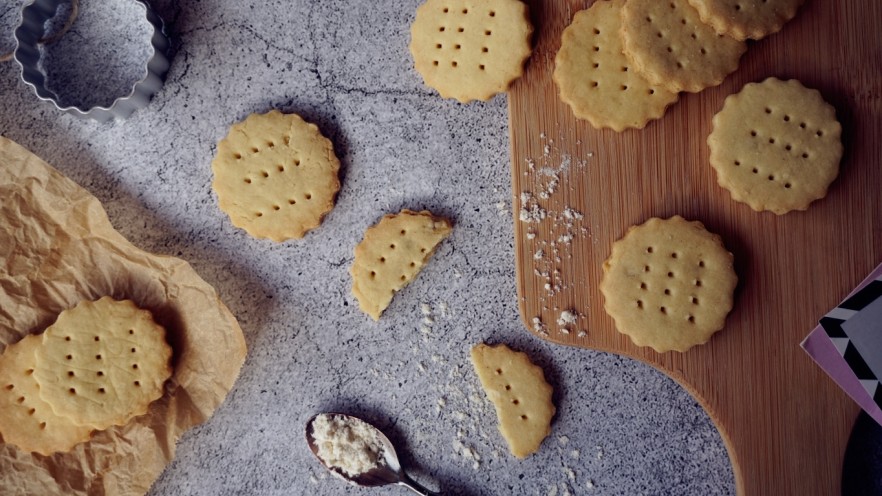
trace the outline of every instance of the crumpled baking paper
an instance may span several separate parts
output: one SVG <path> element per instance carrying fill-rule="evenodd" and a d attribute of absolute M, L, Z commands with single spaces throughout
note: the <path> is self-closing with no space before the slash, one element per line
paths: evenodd
<path fill-rule="evenodd" d="M 77 445 L 72 451 L 47 457 L 26 452 L 0 442 L 0 494 L 46 495 L 57 494 L 91 495 L 144 494 L 174 456 L 176 442 L 186 430 L 208 419 L 224 399 L 238 376 L 247 351 L 241 327 L 211 285 L 202 280 L 187 262 L 173 257 L 152 255 L 137 248 L 115 231 L 98 199 L 15 142 L 0 136 L 0 351 L 27 334 L 39 333 L 53 323 L 59 313 L 85 299 L 94 300 L 106 295 L 119 299 L 129 299 L 152 312 L 156 321 L 165 327 L 173 351 L 174 371 L 162 398 L 152 404 L 147 415 L 135 418 L 126 425 L 95 433 L 90 441 Z"/>

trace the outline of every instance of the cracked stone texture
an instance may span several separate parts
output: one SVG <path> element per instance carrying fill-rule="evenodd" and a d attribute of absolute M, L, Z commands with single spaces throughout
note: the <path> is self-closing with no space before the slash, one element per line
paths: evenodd
<path fill-rule="evenodd" d="M 153 5 L 170 24 L 176 51 L 166 84 L 150 105 L 126 121 L 103 125 L 65 115 L 38 101 L 19 79 L 15 63 L 0 64 L 0 133 L 27 146 L 103 201 L 113 225 L 142 249 L 184 258 L 217 289 L 244 329 L 250 352 L 237 384 L 213 417 L 181 438 L 175 459 L 151 489 L 153 495 L 404 494 L 401 488 L 359 489 L 327 476 L 303 441 L 303 422 L 319 411 L 341 411 L 360 415 L 379 426 L 397 445 L 405 466 L 420 480 L 454 494 L 684 494 L 707 495 L 734 494 L 733 475 L 724 445 L 706 414 L 681 387 L 645 365 L 617 356 L 548 344 L 530 335 L 520 323 L 516 300 L 506 104 L 505 96 L 467 105 L 441 99 L 414 73 L 407 46 L 417 0 L 346 1 L 156 0 Z M 210 163 L 217 143 L 232 123 L 272 108 L 298 113 L 316 124 L 333 141 L 342 165 L 343 184 L 336 207 L 321 225 L 302 240 L 279 244 L 250 238 L 219 211 L 211 186 Z M 427 209 L 454 219 L 455 230 L 415 281 L 397 296 L 378 324 L 359 312 L 350 291 L 349 265 L 364 230 L 384 214 L 404 208 Z M 558 409 L 551 434 L 538 453 L 521 462 L 510 456 L 496 428 L 495 414 L 468 362 L 469 347 L 481 341 L 506 343 L 528 352 L 546 370 Z M 12 48 L 11 30 L 18 18 L 18 1 L 0 8 L 0 53 Z M 858 460 L 877 473 L 880 461 L 857 453 Z"/>

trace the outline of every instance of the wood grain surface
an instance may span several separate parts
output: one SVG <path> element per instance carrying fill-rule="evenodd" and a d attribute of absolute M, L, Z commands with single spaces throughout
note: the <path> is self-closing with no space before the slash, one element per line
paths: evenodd
<path fill-rule="evenodd" d="M 577 121 L 560 99 L 551 77 L 562 30 L 591 1 L 529 0 L 535 30 L 535 50 L 524 76 L 513 86 L 509 99 L 518 288 L 522 318 L 531 332 L 556 343 L 607 351 L 639 359 L 660 369 L 688 389 L 713 418 L 729 451 L 739 495 L 827 495 L 840 493 L 843 454 L 858 408 L 798 346 L 824 313 L 833 307 L 882 260 L 882 37 L 878 29 L 882 16 L 882 3 L 877 0 L 807 0 L 798 14 L 781 32 L 749 45 L 738 70 L 717 87 L 695 94 L 683 94 L 666 116 L 643 129 L 619 133 L 595 130 L 586 122 Z M 734 308 L 724 329 L 707 344 L 683 353 L 660 353 L 637 347 L 615 330 L 613 321 L 604 311 L 598 284 L 612 243 L 633 226 L 653 216 L 666 217 L 676 214 L 703 222 L 711 231 L 719 233 L 735 256 L 739 281 Z M 844 156 L 840 173 L 826 197 L 806 210 L 779 216 L 756 212 L 732 199 L 717 184 L 706 144 L 713 114 L 722 108 L 723 100 L 746 84 L 771 76 L 796 79 L 817 90 L 834 106 L 843 125 Z M 547 218 L 537 223 L 518 221 L 519 209 L 533 204 L 547 212 Z M 566 335 L 557 322 L 563 309 L 580 315 Z M 537 201 L 521 202 L 524 192 L 531 194 Z"/>

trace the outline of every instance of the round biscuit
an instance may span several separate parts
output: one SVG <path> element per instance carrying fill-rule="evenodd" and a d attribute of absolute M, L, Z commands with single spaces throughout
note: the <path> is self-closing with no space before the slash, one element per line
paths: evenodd
<path fill-rule="evenodd" d="M 531 35 L 533 31 L 526 4 L 518 0 L 487 0 L 480 2 L 468 0 L 428 0 L 417 8 L 415 19 L 411 27 L 410 49 L 416 70 L 424 79 L 425 84 L 437 90 L 443 98 L 452 98 L 464 103 L 474 100 L 487 100 L 497 93 L 505 92 L 511 83 L 523 74 L 523 67 L 531 52 Z"/>
<path fill-rule="evenodd" d="M 622 35 L 624 51 L 631 63 L 650 83 L 666 87 L 669 91 L 699 92 L 705 88 L 718 85 L 731 73 L 737 69 L 741 55 L 746 51 L 746 43 L 716 33 L 710 26 L 702 22 L 698 13 L 686 0 L 628 0 L 622 10 Z"/>
<path fill-rule="evenodd" d="M 334 152 L 332 143 L 320 133 L 316 125 L 308 123 L 296 114 L 284 114 L 276 109 L 264 114 L 252 114 L 242 122 L 232 126 L 227 136 L 218 143 L 217 153 L 212 163 L 214 178 L 212 185 L 217 195 L 220 209 L 228 215 L 234 226 L 241 228 L 256 238 L 266 238 L 279 242 L 294 238 L 301 238 L 310 230 L 318 226 L 324 216 L 333 208 L 336 195 L 340 188 L 338 175 L 340 164 Z"/>
<path fill-rule="evenodd" d="M 679 216 L 666 219 L 653 218 L 639 226 L 631 227 L 625 236 L 613 244 L 611 254 L 604 264 L 600 290 L 604 297 L 604 309 L 614 319 L 617 330 L 628 336 L 637 346 L 648 346 L 659 352 L 676 351 L 683 352 L 694 346 L 707 342 L 712 335 L 724 327 L 726 317 L 733 305 L 733 294 L 738 280 L 734 270 L 734 256 L 724 248 L 720 236 L 708 232 L 700 222 L 686 220 Z"/>
<path fill-rule="evenodd" d="M 594 128 L 611 128 L 618 132 L 631 128 L 643 128 L 649 121 L 663 116 L 667 107 L 678 99 L 678 94 L 660 86 L 651 84 L 631 67 L 623 52 L 621 37 L 621 10 L 626 0 L 597 1 L 588 9 L 578 12 L 563 33 L 561 47 L 556 56 L 553 78 L 559 88 L 561 100 L 568 104 L 577 118 L 588 120 Z"/>
<path fill-rule="evenodd" d="M 836 119 L 835 109 L 825 101 L 817 90 L 806 88 L 796 80 L 783 81 L 775 78 L 769 78 L 761 83 L 749 83 L 738 93 L 727 97 L 722 110 L 713 117 L 713 128 L 707 140 L 710 151 L 709 161 L 716 171 L 719 185 L 729 191 L 733 199 L 747 204 L 756 211 L 770 211 L 780 215 L 793 210 L 806 210 L 811 202 L 826 196 L 829 186 L 838 174 L 839 164 L 843 151 L 841 140 L 841 125 Z"/>

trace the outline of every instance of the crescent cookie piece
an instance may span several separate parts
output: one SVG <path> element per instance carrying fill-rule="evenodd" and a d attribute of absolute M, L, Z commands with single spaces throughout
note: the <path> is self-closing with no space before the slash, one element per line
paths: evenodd
<path fill-rule="evenodd" d="M 399 213 L 386 215 L 375 225 L 366 230 L 363 240 L 356 246 L 354 262 L 350 270 L 353 281 L 352 291 L 358 302 L 361 310 L 377 320 L 390 303 L 395 293 L 402 289 L 414 279 L 434 252 L 438 244 L 449 235 L 452 230 L 451 224 L 447 219 L 436 217 L 427 211 L 415 212 L 405 209 Z"/>
<path fill-rule="evenodd" d="M 55 414 L 69 418 L 74 424 L 88 426 L 100 431 L 115 425 L 125 425 L 130 419 L 147 413 L 148 405 L 162 396 L 165 382 L 172 374 L 171 362 L 172 350 L 166 341 L 165 329 L 154 322 L 150 312 L 139 308 L 129 300 L 117 301 L 107 296 L 95 301 L 83 301 L 73 308 L 61 312 L 58 318 L 42 335 L 42 345 L 35 350 L 36 364 L 33 375 L 39 385 L 39 397 L 50 405 Z"/>
<path fill-rule="evenodd" d="M 452 98 L 464 103 L 474 100 L 487 100 L 497 93 L 505 92 L 511 83 L 523 74 L 523 67 L 531 52 L 531 35 L 533 30 L 526 4 L 518 0 L 428 0 L 418 7 L 411 29 L 410 49 L 416 70 L 423 77 L 425 84 L 437 90 L 443 98 Z"/>
<path fill-rule="evenodd" d="M 659 85 L 652 85 L 634 69 L 623 53 L 621 37 L 621 10 L 626 0 L 596 1 L 589 9 L 578 12 L 563 33 L 561 47 L 556 56 L 553 77 L 560 91 L 561 100 L 569 105 L 577 118 L 588 120 L 597 129 L 607 127 L 619 132 L 629 128 L 643 128 L 649 120 L 657 119 L 664 115 L 666 108 L 678 99 L 678 94 L 667 90 Z"/>
<path fill-rule="evenodd" d="M 666 220 L 654 218 L 639 226 L 631 227 L 623 238 L 613 244 L 611 254 L 604 264 L 600 288 L 605 300 L 604 309 L 614 320 L 618 331 L 629 336 L 635 345 L 651 347 L 658 352 L 676 351 L 683 352 L 694 346 L 707 342 L 713 334 L 724 327 L 726 317 L 733 305 L 733 295 L 737 280 L 734 268 L 734 257 L 724 246 L 719 236 L 708 232 L 700 222 L 686 220 L 678 215 Z"/>
<path fill-rule="evenodd" d="M 542 442 L 551 431 L 550 425 L 556 409 L 552 401 L 553 388 L 546 380 L 542 369 L 531 362 L 526 353 L 514 351 L 504 344 L 490 346 L 482 343 L 472 347 L 470 356 L 472 363 L 484 391 L 493 404 L 499 421 L 499 430 L 506 441 L 512 454 L 522 459 L 538 450 Z"/>
<path fill-rule="evenodd" d="M 294 238 L 301 238 L 310 230 L 318 226 L 325 215 L 333 208 L 336 195 L 340 188 L 338 173 L 341 164 L 334 153 L 332 142 L 322 135 L 316 125 L 308 123 L 296 114 L 284 114 L 276 109 L 264 114 L 252 114 L 242 122 L 232 126 L 227 136 L 218 143 L 217 154 L 212 163 L 214 178 L 212 185 L 218 197 L 220 209 L 228 215 L 235 226 L 243 229 L 256 238 L 266 238 L 279 242 Z"/>
<path fill-rule="evenodd" d="M 741 40 L 749 39 L 758 40 L 781 29 L 785 24 L 794 17 L 804 0 L 689 0 L 690 4 L 698 11 L 702 21 L 712 26 L 717 33 Z"/>
<path fill-rule="evenodd" d="M 716 171 L 719 185 L 730 192 L 734 200 L 746 203 L 756 211 L 770 211 L 780 215 L 793 210 L 806 210 L 812 202 L 825 196 L 831 183 L 837 177 L 843 150 L 841 139 L 842 128 L 836 117 L 835 109 L 825 101 L 818 91 L 806 88 L 796 80 L 784 81 L 769 77 L 761 83 L 748 83 L 738 94 L 727 96 L 722 110 L 713 117 L 713 128 L 707 140 L 710 151 L 710 163 Z"/>
<path fill-rule="evenodd" d="M 673 92 L 699 92 L 705 88 L 718 85 L 731 73 L 737 69 L 741 55 L 746 51 L 746 43 L 716 33 L 712 27 L 702 22 L 697 11 L 685 0 L 627 0 L 622 10 L 622 37 L 625 54 L 635 68 L 652 84 L 663 86 Z"/>
<path fill-rule="evenodd" d="M 93 429 L 88 426 L 81 426 L 74 423 L 69 418 L 55 414 L 51 406 L 40 397 L 40 388 L 34 376 L 36 365 L 35 350 L 43 343 L 39 335 L 28 335 L 21 340 L 7 347 L 0 359 L 0 433 L 4 442 L 14 445 L 27 452 L 33 452 L 46 456 L 71 450 L 75 445 L 89 440 Z"/>

